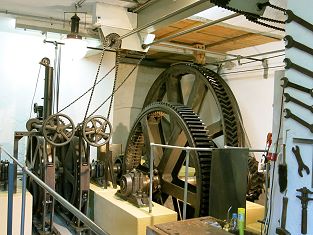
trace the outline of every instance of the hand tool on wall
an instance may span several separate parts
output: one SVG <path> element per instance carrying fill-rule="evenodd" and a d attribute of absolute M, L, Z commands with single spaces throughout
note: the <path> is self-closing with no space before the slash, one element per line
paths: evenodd
<path fill-rule="evenodd" d="M 311 106 L 293 97 L 289 94 L 288 93 L 284 93 L 285 98 L 285 102 L 292 102 L 303 107 L 307 109 L 313 113 L 313 105 L 311 105 Z"/>
<path fill-rule="evenodd" d="M 286 155 L 286 144 L 283 144 L 282 155 L 282 162 L 278 167 L 279 183 L 280 191 L 281 193 L 285 191 L 287 187 L 287 172 Z"/>
<path fill-rule="evenodd" d="M 310 169 L 313 169 L 313 139 L 311 138 L 301 138 L 295 137 L 294 139 L 293 137 L 293 142 L 296 143 L 306 144 L 310 146 L 311 148 L 312 153 L 311 151 L 312 156 L 311 154 L 312 160 L 312 168 Z M 313 174 L 310 175 L 312 175 L 311 188 L 313 188 Z"/>
<path fill-rule="evenodd" d="M 284 117 L 286 118 L 290 118 L 296 121 L 302 125 L 306 127 L 313 133 L 313 124 L 310 124 L 305 121 L 291 112 L 289 109 L 284 109 L 285 115 Z"/>
<path fill-rule="evenodd" d="M 287 18 L 286 23 L 291 23 L 289 22 L 293 21 L 297 23 L 307 29 L 313 32 L 313 25 L 310 23 L 301 18 L 293 13 L 293 11 L 289 10 L 286 11 L 288 17 Z"/>
<path fill-rule="evenodd" d="M 285 88 L 290 87 L 309 94 L 313 97 L 313 88 L 307 88 L 298 84 L 294 83 L 289 81 L 287 77 L 283 77 L 282 79 L 281 77 L 281 81 L 283 81 L 282 87 Z"/>
<path fill-rule="evenodd" d="M 286 224 L 287 210 L 288 199 L 287 197 L 283 197 L 283 202 L 282 211 L 281 220 L 280 222 L 281 226 L 276 228 L 276 234 L 281 235 L 290 235 L 290 232 L 285 228 Z"/>
<path fill-rule="evenodd" d="M 289 58 L 285 58 L 283 61 L 285 64 L 285 69 L 293 69 L 312 78 L 313 78 L 313 71 L 312 71 L 301 66 L 292 62 Z"/>
<path fill-rule="evenodd" d="M 297 145 L 294 147 L 292 147 L 292 151 L 294 154 L 296 158 L 298 165 L 298 173 L 302 178 L 303 176 L 302 170 L 305 170 L 307 174 L 310 174 L 310 171 L 307 165 L 305 165 L 302 159 L 299 146 Z"/>
<path fill-rule="evenodd" d="M 297 195 L 296 197 L 300 199 L 302 207 L 302 211 L 301 226 L 301 233 L 303 234 L 307 234 L 307 211 L 308 203 L 309 201 L 313 201 L 313 198 L 308 198 L 309 194 L 313 194 L 313 192 L 308 189 L 309 188 L 304 187 L 303 188 L 297 189 L 295 190 L 301 193 L 301 196 Z"/>
<path fill-rule="evenodd" d="M 288 48 L 296 48 L 311 55 L 313 55 L 313 49 L 293 39 L 293 37 L 289 35 L 286 35 L 284 38 L 285 43 L 285 47 Z"/>

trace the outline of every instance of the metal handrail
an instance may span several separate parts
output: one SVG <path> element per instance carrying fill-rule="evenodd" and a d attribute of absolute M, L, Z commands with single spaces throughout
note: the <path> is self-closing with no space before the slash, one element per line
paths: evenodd
<path fill-rule="evenodd" d="M 39 178 L 30 171 L 26 166 L 19 162 L 16 158 L 12 156 L 3 148 L 2 149 L 16 164 L 22 168 L 23 173 L 25 173 L 29 176 L 40 186 L 49 192 L 49 194 L 73 214 L 87 226 L 94 232 L 98 235 L 108 235 L 110 234 L 104 231 L 96 224 L 79 210 L 57 193 L 50 187 Z M 24 202 L 22 200 L 22 209 L 25 208 L 25 196 L 22 195 Z M 23 182 L 26 178 L 27 177 L 23 177 Z M 24 181 L 23 183 L 23 189 L 24 187 Z"/>

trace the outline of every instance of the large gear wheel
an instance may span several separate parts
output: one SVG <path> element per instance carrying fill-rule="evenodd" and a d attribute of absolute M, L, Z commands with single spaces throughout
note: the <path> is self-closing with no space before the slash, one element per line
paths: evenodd
<path fill-rule="evenodd" d="M 215 72 L 199 65 L 182 63 L 176 64 L 163 71 L 155 81 L 148 92 L 144 103 L 144 107 L 155 101 L 165 101 L 178 103 L 186 105 L 199 115 L 201 119 L 205 124 L 209 134 L 216 146 L 221 147 L 227 146 L 240 147 L 245 147 L 245 137 L 243 129 L 241 116 L 237 102 L 231 90 L 225 81 Z M 263 188 L 264 177 L 254 170 L 258 163 L 252 155 L 248 160 L 249 162 L 249 180 L 248 184 L 247 199 L 252 201 L 257 199 L 261 193 Z"/>
<path fill-rule="evenodd" d="M 128 139 L 125 154 L 124 166 L 128 172 L 135 168 L 145 171 L 149 170 L 150 147 L 150 143 L 155 143 L 179 146 L 201 147 L 208 148 L 213 147 L 213 143 L 209 140 L 205 127 L 199 117 L 189 108 L 181 104 L 177 104 L 161 102 L 155 102 L 144 109 L 135 122 Z M 183 169 L 185 163 L 186 151 L 169 149 L 157 147 L 154 150 L 154 169 L 158 172 L 160 180 L 161 192 L 158 196 L 154 195 L 154 199 L 164 204 L 170 204 L 179 212 L 183 195 L 184 184 Z M 190 167 L 189 172 L 193 172 L 193 176 L 189 177 L 188 184 L 188 197 L 187 218 L 195 217 L 207 215 L 209 210 L 210 168 L 211 160 L 211 152 L 205 151 L 190 151 Z"/>

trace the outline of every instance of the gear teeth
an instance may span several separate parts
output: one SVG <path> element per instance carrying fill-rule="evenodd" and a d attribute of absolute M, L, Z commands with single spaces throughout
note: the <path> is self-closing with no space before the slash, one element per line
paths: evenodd
<path fill-rule="evenodd" d="M 164 114 L 162 107 L 166 106 L 171 108 L 176 114 L 185 124 L 187 126 L 194 144 L 194 147 L 210 148 L 214 145 L 212 141 L 207 137 L 207 131 L 205 126 L 197 115 L 188 107 L 180 104 L 176 104 L 161 102 L 157 102 L 150 104 L 145 108 L 148 109 L 155 105 L 158 109 L 158 111 L 153 111 L 147 114 L 147 116 L 155 115 L 160 113 Z M 199 178 L 201 182 L 197 182 L 200 184 L 199 193 L 200 202 L 199 214 L 195 216 L 204 216 L 208 215 L 209 201 L 210 178 L 211 162 L 211 152 L 198 151 L 197 155 L 200 168 L 198 170 Z M 144 147 L 144 143 L 142 129 L 140 125 L 135 125 L 131 131 L 126 150 L 125 157 L 127 171 L 137 167 L 140 163 L 142 154 L 142 148 Z M 143 116 L 139 114 L 139 118 L 134 122 L 138 124 Z"/>

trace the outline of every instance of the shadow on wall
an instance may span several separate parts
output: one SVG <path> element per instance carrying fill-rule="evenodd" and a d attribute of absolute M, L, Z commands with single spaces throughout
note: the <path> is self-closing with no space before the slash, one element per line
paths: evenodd
<path fill-rule="evenodd" d="M 140 66 L 138 69 L 138 76 L 136 80 L 132 107 L 130 115 L 131 120 L 130 121 L 130 127 L 131 127 L 141 111 L 142 110 L 145 99 L 150 88 L 159 75 L 163 72 L 164 69 L 148 67 L 144 66 Z"/>
<path fill-rule="evenodd" d="M 117 143 L 121 143 L 123 151 L 124 151 L 124 146 L 125 148 L 127 140 L 129 133 L 129 131 L 126 126 L 121 123 L 119 123 L 116 127 L 114 132 L 113 133 L 114 141 L 112 142 Z"/>

